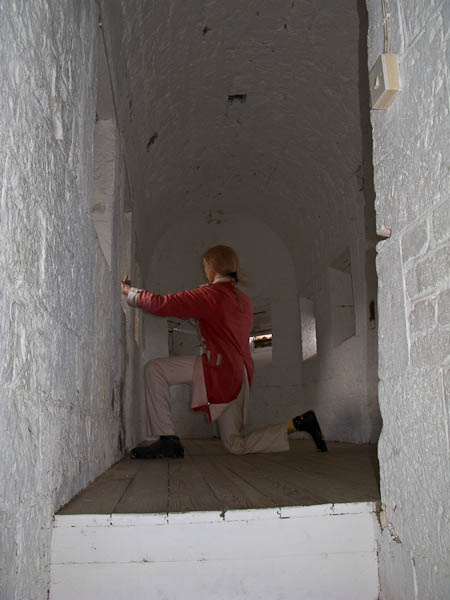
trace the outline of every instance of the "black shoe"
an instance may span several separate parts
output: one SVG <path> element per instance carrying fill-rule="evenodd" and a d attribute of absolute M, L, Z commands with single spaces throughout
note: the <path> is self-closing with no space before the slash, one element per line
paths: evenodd
<path fill-rule="evenodd" d="M 142 446 L 133 448 L 130 454 L 131 458 L 142 459 L 175 458 L 184 458 L 184 449 L 180 441 L 178 436 L 160 436 L 159 440 L 148 446 Z"/>
<path fill-rule="evenodd" d="M 310 410 L 300 416 L 294 417 L 293 421 L 296 431 L 304 431 L 308 433 L 312 436 L 315 443 L 318 451 L 327 452 L 328 450 L 326 443 L 324 439 L 317 419 L 315 415 L 314 411 Z"/>

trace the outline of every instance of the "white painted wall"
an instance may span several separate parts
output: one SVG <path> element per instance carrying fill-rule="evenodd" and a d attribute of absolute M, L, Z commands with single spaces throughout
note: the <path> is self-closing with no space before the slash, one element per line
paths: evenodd
<path fill-rule="evenodd" d="M 49 552 L 53 512 L 121 456 L 126 416 L 122 411 L 125 365 L 121 342 L 121 314 L 119 294 L 119 263 L 124 179 L 123 162 L 117 154 L 110 193 L 114 198 L 109 266 L 99 245 L 92 220 L 93 145 L 96 99 L 96 55 L 98 14 L 95 2 L 20 2 L 5 0 L 0 6 L 1 65 L 0 70 L 0 163 L 1 167 L 0 230 L 2 249 L 0 256 L 0 456 L 0 528 L 1 532 L 0 597 L 9 600 L 47 597 L 49 582 Z"/>
<path fill-rule="evenodd" d="M 374 256 L 367 260 L 368 243 L 365 232 L 370 183 L 364 181 L 359 84 L 360 69 L 359 60 L 360 16 L 353 0 L 340 3 L 282 2 L 179 2 L 151 3 L 133 0 L 120 3 L 101 3 L 104 27 L 113 66 L 113 79 L 117 94 L 119 115 L 137 201 L 139 253 L 147 286 L 161 292 L 168 272 L 175 275 L 167 289 L 178 290 L 200 283 L 199 257 L 209 243 L 232 241 L 241 252 L 258 303 L 279 293 L 278 272 L 283 272 L 285 256 L 290 266 L 290 281 L 295 291 L 274 308 L 274 319 L 284 331 L 282 344 L 274 345 L 274 368 L 261 369 L 254 392 L 260 409 L 250 415 L 250 425 L 255 426 L 315 407 L 329 439 L 352 441 L 377 441 L 380 425 L 376 394 L 376 332 L 369 327 L 368 304 L 375 299 L 375 287 L 367 275 L 374 272 Z M 347 246 L 352 254 L 356 323 L 356 336 L 337 347 L 330 342 L 331 308 L 325 274 Z M 298 388 L 302 366 L 299 359 L 298 296 L 316 295 L 319 356 L 304 367 L 303 388 Z M 284 251 L 280 254 L 277 243 L 258 242 L 261 221 L 271 228 L 273 239 L 282 240 Z M 247 93 L 246 103 L 228 103 L 228 95 Z M 254 240 L 258 253 L 245 255 Z M 270 274 L 264 267 L 269 260 Z"/>
<path fill-rule="evenodd" d="M 364 250 L 366 242 L 360 233 L 353 238 L 350 248 L 353 290 L 355 335 L 341 342 L 343 336 L 337 320 L 335 299 L 340 296 L 332 286 L 336 286 L 336 279 L 330 277 L 331 260 L 318 263 L 317 273 L 313 279 L 301 286 L 302 295 L 313 300 L 316 316 L 317 355 L 303 363 L 303 392 L 305 404 L 314 406 L 320 415 L 327 438 L 355 442 L 377 442 L 381 423 L 377 405 L 376 382 L 371 379 L 371 372 L 376 368 L 376 364 L 369 364 L 370 344 L 376 341 L 376 329 L 370 329 L 368 304 L 375 296 L 370 296 L 366 275 L 365 255 Z"/>
<path fill-rule="evenodd" d="M 117 142 L 117 133 L 114 119 L 96 121 L 94 128 L 94 161 L 92 203 L 92 217 L 101 249 L 109 267 L 111 267 L 111 255 L 115 242 L 114 237 L 116 233 L 113 229 L 114 220 L 116 189 L 116 163 L 118 147 Z"/>
<path fill-rule="evenodd" d="M 206 511 L 196 513 L 84 515 L 57 516 L 52 548 L 52 581 L 51 596 L 53 600 L 92 599 L 100 600 L 136 598 L 183 600 L 208 597 L 215 600 L 275 598 L 282 600 L 298 597 L 310 600 L 376 600 L 378 596 L 377 540 L 379 529 L 373 502 L 302 507 L 283 507 L 256 510 Z"/>
<path fill-rule="evenodd" d="M 111 269 L 104 257 L 92 224 L 93 140 L 96 106 L 97 5 L 93 2 L 23 3 L 6 0 L 0 5 L 2 50 L 0 130 L 2 274 L 0 324 L 1 387 L 1 484 L 6 491 L 0 511 L 3 529 L 1 591 L 6 597 L 44 597 L 48 582 L 48 552 L 52 512 L 120 456 L 122 448 L 145 434 L 141 374 L 144 361 L 167 352 L 166 323 L 123 311 L 117 292 L 125 264 L 137 285 L 161 282 L 180 255 L 192 267 L 206 245 L 228 237 L 248 264 L 255 301 L 271 300 L 273 324 L 284 344 L 274 345 L 272 365 L 258 373 L 255 389 L 258 406 L 249 417 L 252 427 L 289 416 L 294 406 L 317 409 L 328 439 L 368 439 L 376 419 L 368 418 L 373 403 L 367 390 L 368 360 L 365 214 L 358 172 L 362 159 L 358 89 L 358 15 L 353 0 L 342 3 L 274 2 L 179 2 L 149 3 L 144 0 L 100 2 L 118 114 L 116 138 L 120 146 L 114 181 L 116 199 L 111 238 Z M 341 352 L 327 346 L 328 300 L 321 283 L 328 268 L 347 245 L 355 265 L 356 335 Z M 298 297 L 311 291 L 318 294 L 318 338 L 321 355 L 315 375 L 300 371 Z M 127 253 L 120 252 L 124 195 L 139 233 L 127 220 Z M 198 238 L 194 243 L 186 236 L 186 223 L 196 214 Z M 109 97 L 96 112 L 100 120 L 110 120 L 113 107 Z M 193 273 L 171 284 L 176 289 L 191 287 Z M 229 94 L 247 93 L 247 103 L 228 104 Z M 157 253 L 168 268 L 148 272 Z M 99 82 L 100 96 L 107 97 L 108 76 Z M 172 227 L 180 237 L 164 239 Z M 121 152 L 125 143 L 128 169 Z"/>
<path fill-rule="evenodd" d="M 412 2 L 398 0 L 391 3 L 391 25 L 392 51 L 399 54 L 402 92 L 388 112 L 372 112 L 377 220 L 392 229 L 392 237 L 378 245 L 380 337 L 380 403 L 384 425 L 379 447 L 382 499 L 386 506 L 385 526 L 380 553 L 382 594 L 383 600 L 447 600 L 450 592 L 450 568 L 448 558 L 450 543 L 449 502 L 450 477 L 449 414 L 450 384 L 449 370 L 450 326 L 449 316 L 450 258 L 450 182 L 448 160 L 450 134 L 449 111 L 449 48 L 450 6 L 448 2 Z M 383 50 L 383 21 L 380 2 L 369 0 L 370 27 L 369 36 L 369 67 Z"/>

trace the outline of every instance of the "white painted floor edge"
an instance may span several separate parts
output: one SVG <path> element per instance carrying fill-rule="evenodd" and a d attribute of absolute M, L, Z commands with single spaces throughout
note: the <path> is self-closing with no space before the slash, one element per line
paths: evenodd
<path fill-rule="evenodd" d="M 52 541 L 51 600 L 94 599 L 123 600 L 127 599 L 184 600 L 272 599 L 282 600 L 295 597 L 305 600 L 377 600 L 379 591 L 377 554 L 379 531 L 375 502 L 266 509 L 157 514 L 69 515 L 56 517 Z"/>
<path fill-rule="evenodd" d="M 350 514 L 373 513 L 378 512 L 378 502 L 372 501 L 368 502 L 344 503 L 332 503 L 320 505 L 302 506 L 293 506 L 256 509 L 246 509 L 218 511 L 195 511 L 176 513 L 130 513 L 54 515 L 54 527 L 87 527 L 134 526 L 160 524 L 209 522 L 261 520 L 277 518 L 298 518 L 314 516 L 322 516 Z"/>

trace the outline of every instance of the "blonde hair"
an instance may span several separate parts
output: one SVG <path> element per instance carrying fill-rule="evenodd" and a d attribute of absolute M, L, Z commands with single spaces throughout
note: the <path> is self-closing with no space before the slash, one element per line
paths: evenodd
<path fill-rule="evenodd" d="M 222 276 L 230 276 L 231 278 L 232 288 L 239 302 L 241 312 L 244 308 L 240 294 L 236 287 L 238 282 L 246 284 L 248 283 L 241 280 L 241 270 L 238 257 L 236 253 L 231 247 L 223 245 L 218 245 L 208 249 L 203 255 L 203 260 L 218 274 Z"/>
<path fill-rule="evenodd" d="M 241 278 L 241 270 L 238 257 L 233 248 L 225 245 L 218 245 L 210 248 L 204 252 L 202 258 L 215 272 L 222 276 L 230 276 L 236 284 Z"/>

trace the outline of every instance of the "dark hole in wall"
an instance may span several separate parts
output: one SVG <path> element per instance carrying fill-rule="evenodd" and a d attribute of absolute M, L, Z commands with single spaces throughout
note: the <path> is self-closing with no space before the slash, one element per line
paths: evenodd
<path fill-rule="evenodd" d="M 263 333 L 259 333 L 253 337 L 254 348 L 256 349 L 259 348 L 272 347 L 272 331 L 268 331 Z"/>
<path fill-rule="evenodd" d="M 246 103 L 247 98 L 247 94 L 234 94 L 228 96 L 228 103 L 231 104 L 238 102 L 242 104 Z"/>
<path fill-rule="evenodd" d="M 124 451 L 125 447 L 124 436 L 124 432 L 122 428 L 119 430 L 118 443 L 119 451 L 122 453 Z"/>
<path fill-rule="evenodd" d="M 151 145 L 153 145 L 158 137 L 158 132 L 155 132 L 149 139 L 148 143 L 147 144 L 147 148 L 146 146 L 147 152 L 148 152 Z"/>

